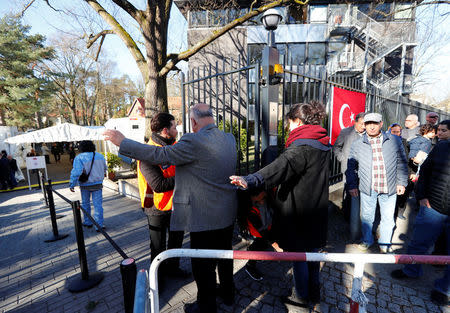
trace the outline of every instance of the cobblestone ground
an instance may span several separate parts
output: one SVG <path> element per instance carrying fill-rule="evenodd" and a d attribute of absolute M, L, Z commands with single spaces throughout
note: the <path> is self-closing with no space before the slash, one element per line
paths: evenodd
<path fill-rule="evenodd" d="M 124 312 L 121 277 L 118 265 L 122 259 L 101 234 L 92 229 L 84 229 L 89 272 L 99 271 L 104 274 L 104 280 L 96 287 L 82 293 L 70 293 L 67 288 L 73 279 L 81 277 L 71 208 L 55 195 L 57 214 L 65 216 L 58 220 L 59 233 L 70 235 L 66 239 L 50 243 L 43 242 L 52 235 L 48 209 L 42 207 L 41 194 L 37 191 L 24 190 L 0 194 L 0 311 L 8 312 Z M 280 302 L 280 296 L 289 294 L 293 285 L 291 263 L 260 261 L 257 266 L 264 275 L 264 280 L 256 282 L 249 278 L 243 269 L 244 261 L 234 261 L 237 295 L 233 306 L 226 306 L 218 298 L 219 312 L 349 312 L 348 300 L 351 290 L 353 266 L 349 264 L 321 263 L 321 303 L 310 309 L 286 306 Z M 443 268 L 426 266 L 424 278 L 417 280 L 395 281 L 389 277 L 390 271 L 400 267 L 396 265 L 366 265 L 363 285 L 369 301 L 367 312 L 450 312 L 449 307 L 438 307 L 428 299 L 433 280 L 443 274 Z M 137 201 L 118 196 L 104 188 L 104 199 L 105 223 L 107 232 L 128 255 L 136 259 L 138 269 L 149 267 L 149 239 L 146 219 Z M 183 312 L 183 304 L 195 301 L 196 289 L 192 276 L 184 281 L 167 279 L 160 295 L 161 312 Z M 347 237 L 348 229 L 342 217 L 333 206 L 330 211 L 328 252 L 358 252 Z M 408 209 L 409 222 L 399 222 L 394 237 L 399 253 L 404 252 L 403 242 L 408 239 L 415 211 Z M 79 193 L 71 194 L 65 186 L 55 187 L 72 200 L 79 200 Z M 249 242 L 241 241 L 236 235 L 233 249 L 245 249 Z M 190 260 L 182 258 L 181 265 L 185 270 L 190 270 Z M 189 246 L 189 236 L 185 235 L 184 248 Z M 376 246 L 371 253 L 377 253 Z"/>

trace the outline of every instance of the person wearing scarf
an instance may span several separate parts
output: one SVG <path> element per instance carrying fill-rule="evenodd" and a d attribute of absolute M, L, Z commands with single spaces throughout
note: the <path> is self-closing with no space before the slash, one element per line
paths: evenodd
<path fill-rule="evenodd" d="M 267 190 L 277 187 L 273 205 L 274 211 L 272 227 L 273 235 L 280 247 L 278 251 L 301 252 L 317 252 L 326 245 L 328 213 L 328 194 L 330 153 L 331 148 L 326 130 L 319 125 L 326 115 L 323 105 L 314 101 L 309 103 L 301 103 L 293 105 L 287 115 L 290 127 L 290 133 L 286 143 L 286 149 L 277 159 L 257 172 L 244 177 L 240 176 L 230 176 L 231 183 L 243 189 L 263 188 Z M 293 262 L 294 283 L 295 287 L 291 296 L 283 297 L 282 301 L 287 304 L 303 306 L 306 304 L 312 306 L 320 302 L 319 263 L 315 262 Z"/>

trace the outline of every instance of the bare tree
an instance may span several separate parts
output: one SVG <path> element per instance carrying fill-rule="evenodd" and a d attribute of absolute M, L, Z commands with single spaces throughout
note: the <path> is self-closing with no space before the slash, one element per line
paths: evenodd
<path fill-rule="evenodd" d="M 103 6 L 98 0 L 77 0 L 80 2 L 88 4 L 107 24 L 110 28 L 101 30 L 89 37 L 88 47 L 98 40 L 102 41 L 106 35 L 115 34 L 121 39 L 135 60 L 143 78 L 145 86 L 146 112 L 146 118 L 150 119 L 155 112 L 162 111 L 168 111 L 167 102 L 167 90 L 166 77 L 169 72 L 176 69 L 177 63 L 183 60 L 187 60 L 213 41 L 237 26 L 271 8 L 292 3 L 303 5 L 309 0 L 302 1 L 298 0 L 280 0 L 264 1 L 265 5 L 253 7 L 254 3 L 259 5 L 261 1 L 253 1 L 252 8 L 248 13 L 235 19 L 226 25 L 213 31 L 208 37 L 195 44 L 184 52 L 167 55 L 168 26 L 173 0 L 146 0 L 145 9 L 138 9 L 132 2 L 125 0 L 112 0 L 107 3 L 108 7 Z M 128 19 L 133 19 L 139 31 L 139 37 L 132 37 L 134 29 L 127 29 L 128 23 L 122 23 L 115 13 L 118 9 L 126 14 Z M 188 1 L 189 4 L 213 3 L 216 7 L 219 3 L 226 6 L 234 1 Z M 55 6 L 56 1 L 44 0 L 49 4 Z M 35 0 L 30 0 L 27 4 L 28 8 Z M 138 43 L 142 39 L 142 46 Z M 147 132 L 151 133 L 148 127 Z"/>

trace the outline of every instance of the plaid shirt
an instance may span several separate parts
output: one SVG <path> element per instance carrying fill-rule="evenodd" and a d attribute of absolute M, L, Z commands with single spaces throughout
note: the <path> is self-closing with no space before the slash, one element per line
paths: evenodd
<path fill-rule="evenodd" d="M 382 152 L 382 142 L 383 138 L 381 132 L 380 135 L 374 138 L 370 137 L 368 138 L 371 145 L 372 151 L 372 189 L 379 194 L 384 193 L 388 193 L 388 189 L 387 182 L 386 172 L 384 160 Z"/>

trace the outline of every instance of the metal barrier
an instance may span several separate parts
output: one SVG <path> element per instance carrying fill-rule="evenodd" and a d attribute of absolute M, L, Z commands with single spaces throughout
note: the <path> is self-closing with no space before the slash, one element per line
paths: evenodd
<path fill-rule="evenodd" d="M 136 288 L 135 295 L 134 308 L 133 313 L 149 313 L 149 294 L 148 273 L 146 270 L 142 269 L 137 273 Z"/>
<path fill-rule="evenodd" d="M 48 180 L 48 184 L 46 185 L 44 180 L 42 176 L 40 176 L 41 178 L 41 185 L 44 195 L 44 199 L 49 209 L 51 222 L 52 226 L 52 231 L 53 235 L 49 238 L 43 241 L 48 242 L 52 242 L 60 240 L 65 238 L 69 236 L 69 234 L 59 234 L 58 228 L 57 225 L 57 220 L 56 222 L 57 216 L 55 211 L 54 198 L 53 200 L 52 189 L 51 180 Z"/>
<path fill-rule="evenodd" d="M 133 312 L 133 307 L 137 270 L 134 258 L 129 258 L 125 253 L 102 228 L 89 213 L 82 208 L 79 201 L 72 201 L 57 191 L 52 188 L 50 179 L 46 187 L 47 191 L 47 200 L 50 208 L 52 219 L 52 224 L 56 224 L 56 220 L 54 217 L 54 209 L 53 192 L 62 199 L 71 205 L 74 219 L 75 231 L 77 243 L 78 253 L 80 264 L 81 278 L 76 279 L 72 279 L 68 286 L 69 292 L 79 292 L 87 290 L 97 285 L 102 281 L 104 277 L 103 273 L 99 272 L 89 273 L 88 268 L 85 245 L 82 225 L 81 210 L 85 215 L 96 227 L 114 248 L 123 258 L 120 264 L 120 269 L 122 280 L 125 312 L 129 313 Z M 57 227 L 56 234 L 57 236 Z"/>
<path fill-rule="evenodd" d="M 151 313 L 159 313 L 159 307 L 158 282 L 157 276 L 158 268 L 161 262 L 169 258 L 178 257 L 204 258 L 254 260 L 279 261 L 331 262 L 348 263 L 354 263 L 354 268 L 352 290 L 350 304 L 350 312 L 364 312 L 369 301 L 362 291 L 362 279 L 364 272 L 364 266 L 368 263 L 391 264 L 414 264 L 412 263 L 450 265 L 450 256 L 422 255 L 401 255 L 379 254 L 330 253 L 308 253 L 286 252 L 246 251 L 222 250 L 179 249 L 165 250 L 152 261 L 149 271 L 150 292 L 149 290 Z M 148 308 L 136 307 L 143 304 L 143 302 L 139 297 L 140 303 L 135 303 L 135 313 L 147 312 Z M 144 288 L 142 285 L 146 281 L 140 276 L 139 284 L 137 288 L 141 295 Z"/>

